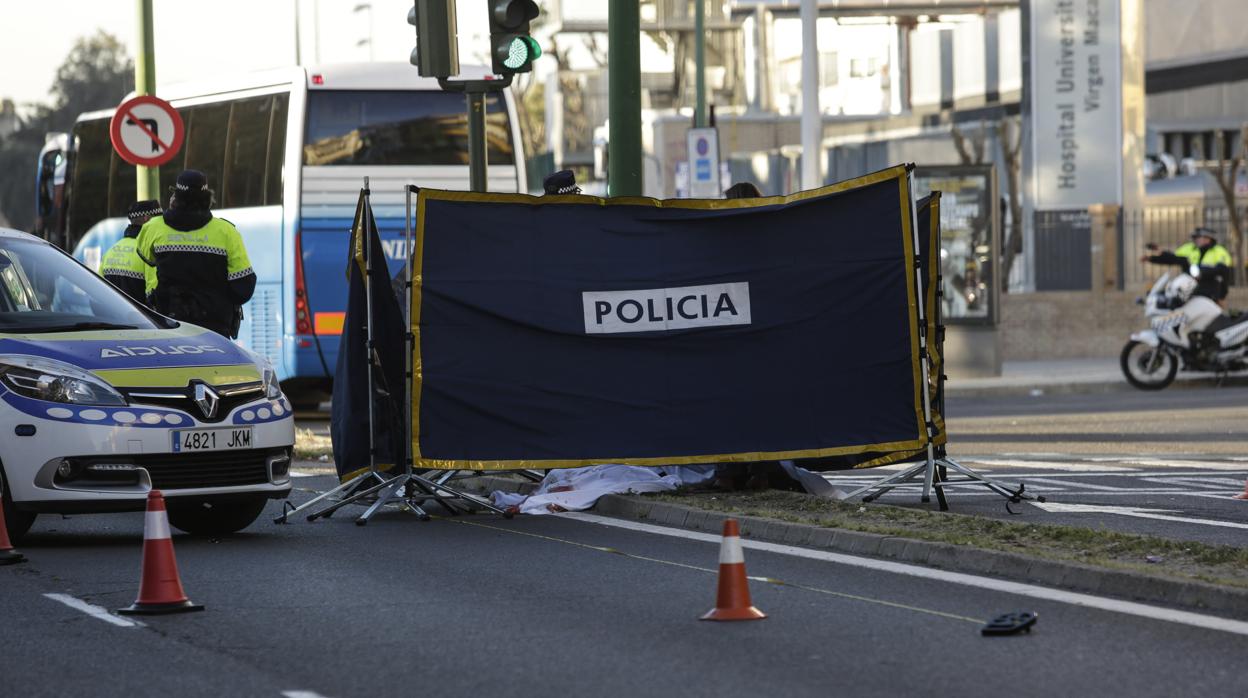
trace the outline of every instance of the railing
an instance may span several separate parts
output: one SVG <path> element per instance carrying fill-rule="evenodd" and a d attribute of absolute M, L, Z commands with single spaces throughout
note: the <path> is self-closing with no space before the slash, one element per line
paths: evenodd
<path fill-rule="evenodd" d="M 1162 273 L 1163 267 L 1140 261 L 1141 256 L 1148 254 L 1145 245 L 1150 242 L 1170 251 L 1191 240 L 1191 231 L 1197 227 L 1207 227 L 1218 233 L 1218 241 L 1234 254 L 1230 241 L 1230 210 L 1223 206 L 1166 205 L 1148 207 L 1141 211 L 1128 212 L 1123 215 L 1121 245 L 1124 279 L 1127 288 L 1138 287 L 1152 282 Z M 1236 258 L 1234 262 L 1242 278 L 1245 260 Z M 1248 208 L 1240 207 L 1240 221 L 1248 215 Z"/>

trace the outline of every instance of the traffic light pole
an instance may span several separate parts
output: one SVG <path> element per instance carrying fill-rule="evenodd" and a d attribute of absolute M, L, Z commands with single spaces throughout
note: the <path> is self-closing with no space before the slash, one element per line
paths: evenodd
<path fill-rule="evenodd" d="M 641 102 L 640 97 L 640 18 L 639 3 L 635 0 L 610 0 L 608 14 L 609 111 L 608 188 L 609 196 L 640 196 L 642 192 Z"/>
<path fill-rule="evenodd" d="M 466 97 L 469 147 L 470 190 L 476 192 L 487 192 L 487 147 L 485 137 L 485 94 L 493 92 L 500 92 L 510 86 L 512 79 L 510 74 L 499 80 L 480 80 L 454 81 L 444 78 L 439 78 L 439 84 L 444 91 L 464 93 Z"/>
<path fill-rule="evenodd" d="M 484 92 L 471 91 L 466 94 L 467 99 L 470 181 L 470 190 L 476 192 L 487 192 L 487 160 L 485 136 L 485 107 Z"/>

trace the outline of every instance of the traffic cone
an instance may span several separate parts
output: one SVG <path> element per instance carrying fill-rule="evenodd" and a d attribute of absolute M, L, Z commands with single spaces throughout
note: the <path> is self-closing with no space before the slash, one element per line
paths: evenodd
<path fill-rule="evenodd" d="M 163 495 L 159 490 L 152 490 L 148 495 L 146 515 L 141 581 L 138 599 L 131 606 L 117 611 L 122 614 L 149 615 L 164 614 L 205 610 L 202 605 L 193 604 L 185 595 L 178 574 Z"/>
<path fill-rule="evenodd" d="M 1239 500 L 1248 500 L 1248 480 L 1246 480 L 1245 485 L 1244 492 L 1232 498 Z"/>
<path fill-rule="evenodd" d="M 12 545 L 9 538 L 6 525 L 2 501 L 0 501 L 0 566 L 15 564 L 26 561 L 24 555 L 16 551 Z"/>
<path fill-rule="evenodd" d="M 763 619 L 767 616 L 752 605 L 739 534 L 738 522 L 734 519 L 726 519 L 724 523 L 719 562 L 718 586 L 716 607 L 701 617 L 702 620 L 726 621 Z"/>

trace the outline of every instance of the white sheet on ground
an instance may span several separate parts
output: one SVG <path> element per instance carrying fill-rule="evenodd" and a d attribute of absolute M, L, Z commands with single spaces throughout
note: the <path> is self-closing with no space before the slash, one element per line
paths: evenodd
<path fill-rule="evenodd" d="M 663 473 L 661 468 L 645 467 L 616 464 L 604 464 L 579 468 L 551 469 L 532 495 L 526 496 L 496 491 L 490 495 L 496 506 L 513 507 L 521 514 L 545 514 L 560 511 L 579 511 L 591 508 L 599 497 L 610 494 L 673 491 L 683 484 L 681 478 Z"/>
<path fill-rule="evenodd" d="M 491 500 L 497 506 L 506 508 L 513 507 L 518 513 L 543 514 L 561 511 L 579 511 L 592 508 L 598 499 L 607 494 L 614 494 L 671 491 L 683 486 L 702 484 L 714 478 L 716 465 L 646 467 L 617 464 L 603 464 L 578 468 L 550 470 L 534 492 L 530 495 L 498 491 L 491 493 Z M 782 461 L 781 465 L 789 475 L 800 482 L 809 494 L 841 500 L 846 492 L 832 486 L 821 475 L 796 466 L 790 461 Z"/>

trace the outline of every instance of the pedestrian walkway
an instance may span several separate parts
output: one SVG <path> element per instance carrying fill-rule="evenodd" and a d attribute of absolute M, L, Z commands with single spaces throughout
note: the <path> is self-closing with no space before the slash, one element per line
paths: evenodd
<path fill-rule="evenodd" d="M 1004 362 L 1001 376 L 980 378 L 950 378 L 946 385 L 948 396 L 956 398 L 1019 395 L 1031 395 L 1110 392 L 1135 390 L 1124 378 L 1117 358 L 1076 359 Z M 1213 386 L 1217 382 L 1213 373 L 1180 372 L 1168 389 Z M 1228 385 L 1248 385 L 1248 374 L 1233 374 L 1223 381 Z"/>

